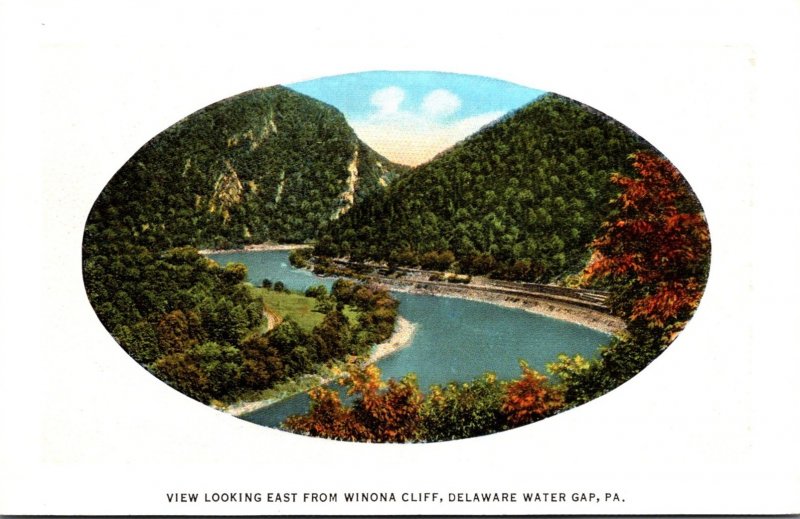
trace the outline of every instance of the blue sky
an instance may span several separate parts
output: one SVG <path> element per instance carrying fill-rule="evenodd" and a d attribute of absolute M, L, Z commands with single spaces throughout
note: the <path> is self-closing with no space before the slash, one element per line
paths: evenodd
<path fill-rule="evenodd" d="M 545 92 L 486 77 L 434 72 L 397 72 L 379 71 L 328 77 L 286 85 L 290 88 L 332 105 L 342 111 L 350 124 L 362 140 L 389 159 L 404 164 L 415 165 L 425 161 L 505 114 L 537 98 Z"/>

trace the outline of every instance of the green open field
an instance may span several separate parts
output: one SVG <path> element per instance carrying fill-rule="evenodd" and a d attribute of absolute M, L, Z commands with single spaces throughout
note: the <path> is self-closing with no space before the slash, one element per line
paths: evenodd
<path fill-rule="evenodd" d="M 313 310 L 317 305 L 316 299 L 307 297 L 302 294 L 293 292 L 289 293 L 279 292 L 269 289 L 252 287 L 254 294 L 261 298 L 269 309 L 285 319 L 290 318 L 296 322 L 304 331 L 309 332 L 324 320 L 324 314 Z M 348 305 L 344 309 L 344 313 L 348 318 L 351 324 L 357 323 L 360 313 Z"/>

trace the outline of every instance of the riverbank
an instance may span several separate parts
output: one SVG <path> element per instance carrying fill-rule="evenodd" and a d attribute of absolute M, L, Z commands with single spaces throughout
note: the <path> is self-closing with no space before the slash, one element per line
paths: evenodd
<path fill-rule="evenodd" d="M 410 345 L 416 331 L 416 324 L 413 323 L 402 317 L 398 316 L 396 320 L 395 329 L 391 337 L 386 341 L 375 346 L 373 351 L 366 364 L 372 364 Z"/>
<path fill-rule="evenodd" d="M 344 268 L 339 274 L 346 278 L 355 271 L 361 272 L 357 279 L 386 286 L 390 291 L 455 298 L 489 303 L 504 307 L 517 309 L 582 326 L 610 335 L 619 334 L 625 330 L 627 324 L 621 319 L 612 315 L 605 303 L 607 295 L 600 291 L 521 282 L 494 280 L 480 276 L 469 277 L 467 282 L 454 283 L 450 280 L 445 281 L 449 273 L 415 268 L 397 268 L 391 276 L 379 271 L 387 265 L 364 263 L 354 263 L 343 259 L 333 260 Z M 335 266 L 329 275 L 337 275 Z M 364 273 L 365 269 L 371 272 Z"/>
<path fill-rule="evenodd" d="M 332 373 L 327 375 L 317 374 L 309 374 L 303 375 L 296 380 L 289 381 L 283 384 L 284 388 L 279 385 L 275 390 L 276 395 L 260 400 L 237 402 L 221 410 L 234 416 L 241 416 L 258 410 L 300 393 L 305 392 L 315 387 L 327 384 L 338 377 Z M 368 364 L 374 363 L 410 345 L 416 331 L 416 325 L 404 318 L 397 316 L 394 332 L 386 341 L 375 346 L 372 353 L 366 362 Z"/>
<path fill-rule="evenodd" d="M 392 291 L 435 296 L 457 298 L 488 303 L 510 308 L 518 309 L 532 313 L 576 324 L 611 335 L 618 334 L 625 330 L 625 322 L 617 317 L 593 310 L 556 301 L 537 299 L 536 295 L 518 294 L 512 295 L 490 292 L 478 289 L 471 289 L 467 286 L 452 287 L 442 286 L 438 284 L 424 283 L 400 284 L 393 280 L 383 279 L 380 281 L 389 286 Z"/>
<path fill-rule="evenodd" d="M 247 245 L 242 248 L 236 249 L 204 249 L 197 251 L 202 255 L 235 253 L 250 252 L 283 251 L 300 249 L 313 247 L 313 245 L 307 244 L 279 244 L 269 242 L 265 243 Z"/>

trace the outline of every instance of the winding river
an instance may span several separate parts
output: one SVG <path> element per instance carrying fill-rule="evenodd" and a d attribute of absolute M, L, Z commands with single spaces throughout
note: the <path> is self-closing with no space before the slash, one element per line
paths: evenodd
<path fill-rule="evenodd" d="M 394 292 L 393 296 L 400 301 L 399 314 L 416 325 L 416 331 L 410 345 L 377 362 L 385 378 L 399 378 L 409 372 L 415 372 L 421 388 L 452 381 L 465 382 L 492 370 L 500 378 L 515 378 L 520 374 L 519 359 L 525 359 L 531 367 L 546 374 L 546 363 L 554 361 L 559 353 L 594 357 L 599 346 L 608 342 L 607 334 L 579 325 L 512 308 L 457 298 Z M 290 290 L 304 290 L 309 286 L 322 284 L 330 288 L 334 279 L 317 277 L 307 271 L 289 265 L 287 250 L 216 254 L 208 256 L 222 264 L 239 261 L 248 267 L 249 281 L 259 286 L 264 278 L 283 282 Z M 277 427 L 287 416 L 307 412 L 309 399 L 302 393 L 240 417 L 263 426 Z"/>

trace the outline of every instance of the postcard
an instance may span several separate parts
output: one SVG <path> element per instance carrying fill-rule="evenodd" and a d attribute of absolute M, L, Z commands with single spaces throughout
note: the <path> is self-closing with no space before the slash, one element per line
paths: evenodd
<path fill-rule="evenodd" d="M 493 515 L 787 514 L 799 512 L 797 348 L 795 282 L 798 109 L 794 3 L 777 2 L 766 8 L 718 3 L 532 2 L 371 4 L 352 2 L 292 4 L 195 2 L 114 4 L 86 0 L 69 5 L 5 3 L 3 75 L 25 80 L 4 86 L 3 157 L 3 393 L 7 407 L 0 440 L 0 513 L 16 515 Z"/>

